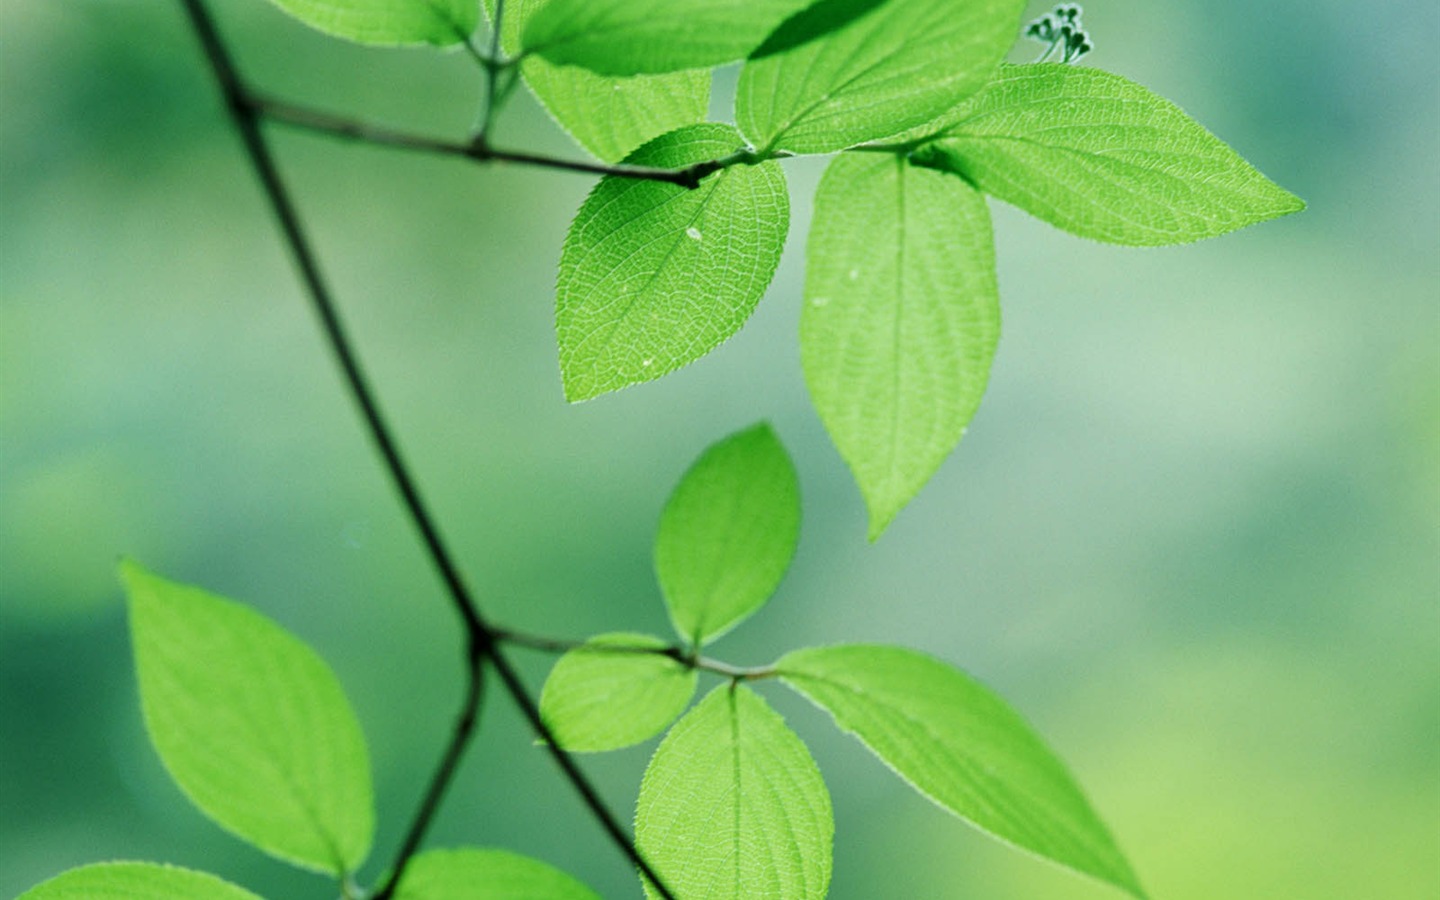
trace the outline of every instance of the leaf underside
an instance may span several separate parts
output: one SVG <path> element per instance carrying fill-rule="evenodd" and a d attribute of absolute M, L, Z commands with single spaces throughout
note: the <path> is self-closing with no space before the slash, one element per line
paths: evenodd
<path fill-rule="evenodd" d="M 807 254 L 805 300 L 800 329 L 801 358 L 806 382 L 816 411 L 859 484 L 869 510 L 869 538 L 875 540 L 904 505 L 914 497 L 958 442 L 983 397 L 999 335 L 999 312 L 990 221 L 984 198 L 959 177 L 914 166 L 892 154 L 845 154 L 832 161 L 818 188 Z"/>
<path fill-rule="evenodd" d="M 172 778 L 197 807 L 223 827 L 279 859 L 339 876 L 354 871 L 367 855 L 375 826 L 368 754 L 360 726 L 333 672 L 309 646 L 254 610 L 193 587 L 167 581 L 126 560 L 120 569 L 129 597 L 131 629 L 143 712 L 150 738 Z"/>
<path fill-rule="evenodd" d="M 676 897 L 718 900 L 818 900 L 826 895 L 832 868 L 833 819 L 828 792 L 805 745 L 758 695 L 741 685 L 716 687 L 672 729 L 652 758 L 641 785 L 636 816 L 636 844 Z M 648 882 L 644 885 L 650 900 L 660 897 Z"/>
<path fill-rule="evenodd" d="M 708 111 L 711 76 L 705 69 L 625 78 L 603 76 L 576 66 L 558 66 L 534 54 L 521 60 L 521 73 L 531 91 L 556 122 L 586 150 L 606 162 L 616 162 L 651 139 L 682 126 L 703 122 Z M 517 53 L 525 25 L 545 0 L 506 0 L 501 46 L 508 55 Z M 494 0 L 484 0 L 488 16 L 493 20 Z"/>
<path fill-rule="evenodd" d="M 598 184 L 575 217 L 565 243 L 557 283 L 556 329 L 562 378 L 567 399 L 575 402 L 659 377 L 702 357 L 737 332 L 750 316 L 774 274 L 788 230 L 788 201 L 783 174 L 776 161 L 734 166 L 708 176 L 694 191 L 669 183 L 607 176 Z M 626 158 L 629 164 L 674 169 L 732 154 L 743 142 L 729 125 L 705 124 L 685 127 L 653 140 Z"/>
<path fill-rule="evenodd" d="M 579 65 L 603 75 L 623 76 L 711 67 L 741 59 L 757 47 L 783 21 L 810 0 L 549 0 L 529 22 L 523 34 L 525 48 L 561 65 Z"/>
<path fill-rule="evenodd" d="M 17 900 L 161 900 L 261 900 L 255 894 L 207 873 L 164 864 L 124 861 L 91 864 L 65 872 L 21 894 Z"/>
<path fill-rule="evenodd" d="M 600 900 L 600 895 L 568 874 L 541 861 L 503 850 L 484 848 L 431 849 L 411 859 L 395 894 L 396 900 Z"/>
<path fill-rule="evenodd" d="M 793 464 L 771 427 L 762 423 L 714 444 L 688 470 L 666 504 L 658 527 L 654 554 L 656 573 L 674 626 L 681 637 L 697 647 L 720 636 L 764 605 L 775 591 L 793 557 L 798 542 L 801 514 L 798 480 Z"/>
<path fill-rule="evenodd" d="M 479 9 L 474 0 L 271 0 L 276 6 L 303 22 L 330 35 L 362 44 L 387 45 L 428 44 L 447 46 L 463 42 L 478 26 Z"/>
<path fill-rule="evenodd" d="M 557 661 L 545 683 L 540 700 L 540 711 L 558 745 L 573 752 L 598 752 L 623 748 L 648 739 L 664 730 L 678 717 L 695 693 L 698 673 L 671 657 L 654 652 L 626 652 L 616 648 L 666 648 L 666 642 L 647 634 L 613 633 L 590 638 L 583 647 L 567 652 Z"/>
<path fill-rule="evenodd" d="M 921 653 L 904 648 L 874 645 L 844 645 L 794 651 L 775 663 L 783 681 L 833 716 L 839 728 L 858 737 L 880 760 L 933 802 L 1008 843 L 1143 898 L 1144 894 L 1132 870 L 1069 773 L 1028 724 L 999 697 L 958 670 Z"/>
<path fill-rule="evenodd" d="M 956 121 L 915 154 L 925 164 L 958 172 L 985 191 L 1078 236 L 1112 243 L 1149 246 L 1183 243 L 1210 237 L 1303 209 L 1303 201 L 1268 180 L 1234 151 L 1167 100 L 1125 78 L 1104 71 L 1057 64 L 1005 65 L 997 78 L 955 112 Z"/>
<path fill-rule="evenodd" d="M 789 47 L 749 60 L 741 71 L 736 94 L 736 123 L 756 147 L 804 153 L 827 153 L 867 141 L 882 139 L 934 119 L 982 86 L 1016 36 L 1023 0 L 968 0 L 963 4 L 926 0 L 823 0 L 789 20 L 767 44 Z M 825 33 L 836 19 L 846 23 Z"/>

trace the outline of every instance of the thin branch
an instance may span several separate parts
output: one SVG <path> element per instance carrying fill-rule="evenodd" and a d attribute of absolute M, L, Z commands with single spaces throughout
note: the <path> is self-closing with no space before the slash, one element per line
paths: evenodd
<path fill-rule="evenodd" d="M 344 117 L 320 110 L 304 107 L 261 95 L 247 95 L 245 102 L 252 104 L 257 114 L 278 123 L 354 141 L 409 150 L 447 155 L 468 156 L 470 152 L 469 144 L 409 133 Z"/>
<path fill-rule="evenodd" d="M 768 679 L 779 675 L 779 671 L 773 666 L 745 667 L 735 666 L 716 660 L 704 657 L 697 657 L 693 661 L 694 668 L 715 673 L 736 681 L 748 681 Z"/>
<path fill-rule="evenodd" d="M 585 641 L 576 639 L 554 638 L 518 632 L 507 628 L 491 628 L 496 644 L 513 644 L 519 647 L 555 654 L 561 654 L 585 645 Z M 608 645 L 598 645 L 596 649 L 605 649 Z M 626 651 L 631 648 L 618 648 Z"/>
<path fill-rule="evenodd" d="M 704 177 L 741 159 L 738 155 L 731 161 L 713 160 L 674 170 L 639 166 L 603 164 L 500 149 L 479 140 L 455 141 L 414 134 L 268 98 L 241 93 L 232 101 L 253 110 L 252 115 L 262 116 L 275 122 L 350 140 L 407 150 L 459 157 L 480 163 L 505 162 L 589 174 L 665 182 L 694 190 Z"/>
<path fill-rule="evenodd" d="M 355 355 L 290 194 L 280 176 L 272 154 L 260 130 L 260 108 L 245 87 L 203 0 L 181 0 L 221 89 L 227 107 L 297 265 L 308 296 L 323 325 L 325 335 L 340 364 L 349 389 L 361 409 L 367 427 L 443 582 L 466 631 L 471 679 L 461 717 L 395 864 L 387 890 L 392 889 L 433 817 L 473 731 L 481 693 L 480 673 L 487 658 L 493 663 L 515 702 L 519 705 L 593 815 L 627 857 L 667 900 L 676 899 L 623 830 L 569 755 L 559 749 L 515 671 L 494 644 L 493 634 L 447 549 L 391 434 Z"/>
<path fill-rule="evenodd" d="M 397 854 L 396 859 L 384 884 L 374 895 L 373 900 L 389 900 L 400 881 L 409 862 L 417 851 L 458 768 L 459 763 L 475 731 L 483 695 L 484 663 L 490 651 L 485 647 L 471 642 L 467 656 L 467 676 L 464 700 L 450 741 L 432 778 L 426 793 Z"/>
<path fill-rule="evenodd" d="M 447 550 L 400 453 L 398 446 L 385 422 L 339 318 L 333 299 L 301 223 L 290 193 L 282 181 L 272 155 L 260 131 L 257 107 L 250 100 L 215 26 L 201 0 L 182 0 L 222 89 L 227 106 L 297 264 L 304 285 L 371 434 L 436 567 L 451 594 L 468 630 L 485 630 L 479 612 Z"/>
<path fill-rule="evenodd" d="M 538 707 L 511 664 L 498 646 L 492 649 L 492 657 L 497 673 L 505 683 L 515 701 L 555 761 L 565 773 L 585 803 L 592 810 L 607 809 L 594 787 L 579 769 L 572 755 L 560 747 L 553 734 L 541 718 Z M 634 846 L 632 840 L 617 821 L 608 814 L 599 818 L 603 828 L 615 843 L 627 847 L 632 860 L 650 882 L 666 900 L 676 900 L 675 896 L 664 883 L 656 880 L 657 874 Z"/>
<path fill-rule="evenodd" d="M 677 645 L 667 646 L 626 646 L 622 644 L 596 644 L 580 640 L 545 637 L 506 629 L 492 627 L 492 634 L 497 644 L 511 644 L 528 649 L 557 654 L 584 647 L 588 650 L 598 653 L 614 652 L 621 653 L 648 653 L 668 657 L 690 668 L 711 672 L 736 680 L 759 680 L 776 676 L 778 672 L 773 666 L 741 667 L 696 654 L 694 650 Z"/>
<path fill-rule="evenodd" d="M 692 166 L 676 170 L 671 170 L 621 164 L 614 165 L 561 159 L 542 155 L 502 150 L 487 146 L 472 146 L 468 156 L 479 162 L 506 162 L 583 173 L 668 183 L 692 190 L 698 188 L 701 179 L 713 170 L 700 171 L 700 166 Z"/>
<path fill-rule="evenodd" d="M 463 50 L 483 70 L 488 72 L 494 63 L 494 58 L 488 55 L 477 46 L 471 34 L 466 33 L 457 27 L 456 32 Z"/>

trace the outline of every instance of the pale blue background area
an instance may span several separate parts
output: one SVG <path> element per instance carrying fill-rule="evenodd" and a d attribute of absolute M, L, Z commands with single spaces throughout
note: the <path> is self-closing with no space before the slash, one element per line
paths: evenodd
<path fill-rule="evenodd" d="M 787 162 L 794 200 L 791 246 L 764 304 L 744 332 L 710 357 L 664 381 L 570 408 L 561 399 L 550 320 L 554 259 L 588 179 L 544 171 L 478 167 L 275 131 L 276 144 L 386 407 L 489 613 L 503 623 L 563 635 L 668 628 L 649 567 L 650 536 L 667 490 L 706 443 L 762 417 L 771 420 L 798 460 L 807 514 L 797 562 L 772 605 L 714 648 L 733 663 L 763 663 L 796 644 L 875 639 L 916 646 L 964 667 L 1008 696 L 1068 760 L 1157 898 L 1431 899 L 1440 894 L 1440 154 L 1440 16 L 1432 2 L 1115 2 L 1088 4 L 1097 64 L 1166 94 L 1312 207 L 1307 213 L 1196 246 L 1140 251 L 1091 245 L 995 205 L 1005 332 L 988 397 L 963 445 L 878 545 L 866 546 L 860 497 L 806 402 L 795 342 L 810 194 L 823 163 Z M 210 825 L 171 787 L 140 726 L 114 564 L 119 554 L 256 605 L 319 647 L 348 686 L 374 747 L 382 825 L 369 877 L 389 858 L 459 701 L 457 629 L 341 387 L 177 4 L 155 0 L 6 0 L 0 7 L 0 896 L 69 866 L 104 857 L 161 859 L 210 869 L 274 897 L 333 897 L 323 879 L 293 874 Z M 764 691 L 807 739 L 836 796 L 836 898 L 1096 898 L 1115 895 L 986 840 L 913 794 L 817 714 L 767 684 Z M 462 135 L 475 110 L 479 78 L 460 55 L 354 49 L 306 31 L 257 0 L 223 0 L 221 18 L 255 83 L 285 96 L 435 133 Z M 433 834 L 436 844 L 498 844 L 552 860 L 617 898 L 637 894 L 633 877 L 499 699 Z M 626 820 L 649 746 L 585 761 Z M 575 153 L 535 107 L 519 101 L 499 132 L 506 144 Z M 537 688 L 546 658 L 526 657 Z"/>

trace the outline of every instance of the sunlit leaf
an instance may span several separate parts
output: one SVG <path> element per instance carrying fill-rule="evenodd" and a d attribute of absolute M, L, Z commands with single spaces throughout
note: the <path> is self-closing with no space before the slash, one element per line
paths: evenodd
<path fill-rule="evenodd" d="M 784 681 L 833 716 L 840 729 L 855 735 L 883 762 L 932 801 L 1006 842 L 1137 895 L 1144 896 L 1132 870 L 1066 769 L 1028 724 L 996 695 L 955 668 L 911 649 L 874 645 L 850 645 L 798 650 L 775 663 Z"/>
<path fill-rule="evenodd" d="M 549 0 L 527 25 L 522 38 L 526 51 L 539 53 L 555 64 L 582 66 L 601 74 L 622 76 L 710 67 L 740 59 L 756 48 L 786 18 L 812 0 Z"/>
<path fill-rule="evenodd" d="M 833 161 L 818 188 L 807 252 L 806 298 L 800 329 L 801 359 L 812 402 L 861 489 L 869 510 L 869 537 L 874 540 L 929 479 L 962 436 L 984 393 L 999 334 L 999 313 L 990 222 L 984 198 L 961 178 L 908 164 L 902 157 L 889 154 L 844 154 Z"/>
<path fill-rule="evenodd" d="M 823 153 L 887 137 L 937 117 L 983 85 L 1017 36 L 1023 0 L 968 0 L 962 3 L 926 0 L 823 0 L 793 17 L 743 66 L 736 92 L 736 120 L 742 132 L 761 150 L 776 149 L 804 153 Z M 847 23 L 833 29 L 836 19 Z"/>
<path fill-rule="evenodd" d="M 127 560 L 120 569 L 129 597 L 131 628 L 144 718 L 152 741 L 171 776 L 195 805 L 226 829 L 275 856 L 301 866 L 340 875 L 354 870 L 367 855 L 375 826 L 368 756 L 361 729 L 336 677 L 322 659 L 304 643 L 252 609 L 192 587 L 164 580 Z"/>
<path fill-rule="evenodd" d="M 604 177 L 575 216 L 563 250 L 557 287 L 556 327 L 565 396 L 574 402 L 664 375 L 705 355 L 738 331 L 751 314 L 776 271 L 788 227 L 788 198 L 780 165 L 771 161 L 755 165 L 735 165 L 710 175 L 694 190 L 668 183 L 615 177 Z M 744 143 L 731 125 L 705 124 L 682 128 L 654 140 L 626 158 L 630 164 L 673 169 L 730 155 Z"/>
<path fill-rule="evenodd" d="M 142 900 L 252 900 L 260 900 L 255 894 L 206 873 L 163 864 L 127 861 L 92 864 L 67 871 L 21 894 L 17 900 Z"/>
<path fill-rule="evenodd" d="M 396 890 L 395 900 L 600 900 L 600 895 L 571 876 L 543 862 L 504 850 L 473 848 L 432 850 L 422 853 L 410 861 Z"/>
<path fill-rule="evenodd" d="M 1264 177 L 1237 154 L 1169 101 L 1122 77 L 1103 71 L 1057 64 L 1005 66 L 997 79 L 955 112 L 957 121 L 915 155 L 919 161 L 960 173 L 984 191 L 1013 204 L 1050 223 L 1081 236 L 1119 244 L 1160 245 L 1194 241 L 1303 209 L 1303 202 Z"/>
<path fill-rule="evenodd" d="M 427 44 L 446 46 L 462 42 L 475 31 L 480 16 L 477 0 L 270 0 L 279 8 L 320 31 L 359 43 L 384 45 Z"/>
<path fill-rule="evenodd" d="M 589 639 L 584 646 L 568 652 L 557 661 L 544 685 L 539 708 L 557 744 L 570 751 L 591 752 L 614 750 L 649 739 L 670 725 L 693 697 L 697 682 L 697 671 L 662 653 L 624 650 L 618 648 L 664 649 L 667 643 L 650 635 L 614 632 Z"/>
<path fill-rule="evenodd" d="M 636 818 L 636 844 L 676 897 L 716 900 L 816 900 L 825 896 L 832 869 L 833 818 L 828 793 L 812 758 L 802 742 L 760 697 L 741 685 L 716 687 L 672 729 L 652 758 L 641 785 Z M 660 895 L 647 883 L 647 894 L 653 900 Z"/>
<path fill-rule="evenodd" d="M 581 146 L 604 161 L 616 162 L 645 142 L 681 126 L 705 121 L 708 108 L 711 77 L 709 71 L 699 70 L 626 78 L 602 76 L 577 66 L 558 66 L 535 54 L 524 58 L 520 65 L 525 82 L 548 112 Z M 502 48 L 508 53 L 517 53 L 524 26 L 545 0 L 507 0 L 504 11 Z M 494 0 L 486 0 L 486 6 L 493 17 Z"/>
<path fill-rule="evenodd" d="M 770 598 L 788 567 L 798 543 L 801 510 L 797 474 L 783 446 L 767 423 L 730 436 L 709 448 L 687 472 L 668 500 L 658 527 L 655 549 L 655 569 L 675 627 L 682 637 L 697 646 L 718 637 L 758 609 Z"/>

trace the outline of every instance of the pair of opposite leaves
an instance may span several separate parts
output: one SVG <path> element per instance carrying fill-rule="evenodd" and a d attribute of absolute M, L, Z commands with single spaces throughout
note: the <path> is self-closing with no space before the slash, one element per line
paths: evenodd
<path fill-rule="evenodd" d="M 636 844 L 677 896 L 822 900 L 831 877 L 833 824 L 829 793 L 805 744 L 744 680 L 775 677 L 825 711 L 919 793 L 999 839 L 1139 896 L 1143 894 L 1127 862 L 1065 768 L 1028 725 L 1001 699 L 957 669 L 916 651 L 894 646 L 855 644 L 798 649 L 714 688 L 687 712 L 698 686 L 697 668 L 683 662 L 765 605 L 781 581 L 796 549 L 800 518 L 799 484 L 789 456 L 768 426 L 760 425 L 712 445 L 682 478 L 661 515 L 654 550 L 655 570 L 672 623 L 685 645 L 677 652 L 653 635 L 622 633 L 600 635 L 558 660 L 545 684 L 539 708 L 558 744 L 572 751 L 593 752 L 620 749 L 669 730 L 648 764 L 637 801 Z"/>
<path fill-rule="evenodd" d="M 566 397 L 578 401 L 656 378 L 702 357 L 739 331 L 774 275 L 788 232 L 788 198 L 782 170 L 769 155 L 830 153 L 884 140 L 892 152 L 844 153 L 832 162 L 817 191 L 800 328 L 801 360 L 813 404 L 865 496 L 872 541 L 925 484 L 959 441 L 984 393 L 1000 332 L 992 234 L 984 194 L 996 196 L 1074 234 L 1111 243 L 1148 246 L 1190 242 L 1298 210 L 1304 207 L 1168 101 L 1115 74 L 1054 64 L 997 65 L 1019 30 L 1021 0 L 819 0 L 509 0 L 502 25 L 502 47 L 522 57 L 522 71 L 533 92 L 576 140 L 604 160 L 675 169 L 759 147 L 752 159 L 710 175 L 694 191 L 658 182 L 605 177 L 577 213 L 562 253 L 557 289 L 556 335 Z M 453 43 L 479 24 L 474 0 L 274 0 L 318 28 L 361 41 Z M 736 87 L 736 127 L 704 122 L 711 66 L 746 58 Z"/>
<path fill-rule="evenodd" d="M 172 777 L 194 804 L 223 827 L 278 858 L 347 880 L 369 855 L 375 820 L 368 753 L 358 720 L 333 672 L 311 648 L 250 608 L 156 576 L 129 561 L 123 564 L 141 699 L 148 734 Z M 642 741 L 673 725 L 647 767 L 636 809 L 636 844 L 677 896 L 821 900 L 829 887 L 833 825 L 828 791 L 806 747 L 759 695 L 737 682 L 717 687 L 688 712 L 698 675 L 647 635 L 604 635 L 561 657 L 546 683 L 540 707 L 559 744 L 577 750 L 608 750 Z M 846 645 L 793 650 L 770 667 L 769 673 L 817 704 L 923 795 L 1002 840 L 1141 897 L 1128 864 L 1064 767 L 1011 707 L 958 670 L 910 649 L 872 645 Z M 732 436 L 711 447 L 683 477 L 661 516 L 655 547 L 656 573 L 675 628 L 694 653 L 764 606 L 783 577 L 796 547 L 801 515 L 794 466 L 773 432 L 763 424 Z M 402 900 L 597 900 L 591 889 L 543 863 L 503 851 L 469 848 L 424 852 L 411 863 L 395 895 Z M 25 900 L 195 897 L 253 900 L 253 895 L 206 874 L 147 863 L 109 863 L 69 871 L 25 894 Z"/>

